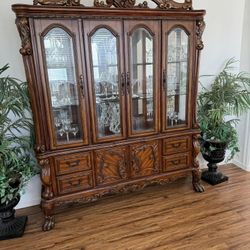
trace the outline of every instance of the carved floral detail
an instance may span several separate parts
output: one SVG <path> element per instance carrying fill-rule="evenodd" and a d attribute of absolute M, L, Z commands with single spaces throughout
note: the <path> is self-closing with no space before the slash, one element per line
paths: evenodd
<path fill-rule="evenodd" d="M 42 194 L 42 198 L 47 199 L 52 199 L 54 196 L 52 189 L 51 174 L 50 168 L 49 161 L 48 159 L 44 159 L 39 161 L 39 165 L 40 165 L 42 169 L 41 170 L 41 179 L 43 186 Z"/>
<path fill-rule="evenodd" d="M 45 145 L 37 145 L 35 149 L 36 152 L 39 153 L 44 153 L 46 150 Z"/>
<path fill-rule="evenodd" d="M 203 40 L 202 42 L 202 37 L 205 27 L 206 26 L 204 21 L 202 20 L 198 20 L 196 23 L 196 29 L 197 43 L 196 47 L 198 50 L 202 50 L 204 47 Z"/>
<path fill-rule="evenodd" d="M 32 53 L 31 42 L 30 33 L 29 22 L 27 17 L 18 17 L 17 19 L 16 17 L 16 21 L 17 29 L 18 29 L 21 40 L 22 46 L 21 44 L 21 49 L 19 50 L 22 55 L 31 55 Z"/>
<path fill-rule="evenodd" d="M 39 5 L 37 4 L 44 5 L 65 6 L 80 6 L 80 0 L 34 0 L 33 3 L 35 5 Z"/>

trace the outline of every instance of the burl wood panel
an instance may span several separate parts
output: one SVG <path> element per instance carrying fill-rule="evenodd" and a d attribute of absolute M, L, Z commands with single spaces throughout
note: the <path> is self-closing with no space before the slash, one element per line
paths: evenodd
<path fill-rule="evenodd" d="M 128 165 L 127 161 L 128 157 L 128 150 L 127 146 L 122 146 L 124 147 L 115 147 L 107 149 L 99 150 L 95 151 L 94 155 L 95 157 L 96 167 L 96 171 L 97 185 L 100 185 L 113 183 L 118 181 L 127 179 L 128 177 Z"/>
<path fill-rule="evenodd" d="M 130 146 L 131 164 L 131 176 L 132 178 L 152 175 L 160 172 L 159 150 L 159 144 L 157 140 L 154 140 L 156 141 L 140 143 Z"/>

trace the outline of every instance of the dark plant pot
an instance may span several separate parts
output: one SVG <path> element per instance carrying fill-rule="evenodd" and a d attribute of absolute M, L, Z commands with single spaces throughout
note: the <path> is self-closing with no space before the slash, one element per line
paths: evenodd
<path fill-rule="evenodd" d="M 221 162 L 225 159 L 226 145 L 223 143 L 207 141 L 205 141 L 200 145 L 203 147 L 204 151 L 202 154 L 205 160 L 208 161 L 208 170 L 205 170 L 202 172 L 201 179 L 212 185 L 215 185 L 224 182 L 228 180 L 228 177 L 217 171 L 218 166 L 216 164 Z M 211 151 L 211 147 L 212 145 L 213 149 Z"/>
<path fill-rule="evenodd" d="M 18 196 L 6 205 L 7 204 L 0 204 L 0 240 L 3 240 L 22 236 L 24 232 L 27 220 L 27 216 L 17 217 L 16 219 L 15 215 L 15 211 L 14 207 L 17 205 L 20 200 L 20 196 Z"/>

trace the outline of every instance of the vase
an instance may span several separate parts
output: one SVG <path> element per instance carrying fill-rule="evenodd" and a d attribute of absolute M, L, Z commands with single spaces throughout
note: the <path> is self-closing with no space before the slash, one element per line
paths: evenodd
<path fill-rule="evenodd" d="M 217 170 L 218 168 L 217 164 L 221 162 L 225 159 L 226 145 L 223 143 L 217 142 L 205 141 L 201 146 L 205 149 L 202 153 L 203 156 L 206 161 L 208 161 L 208 169 L 203 171 L 201 177 L 201 179 L 208 183 L 212 185 L 215 185 L 224 182 L 228 180 L 228 177 L 223 174 Z"/>
<path fill-rule="evenodd" d="M 15 211 L 14 207 L 17 205 L 20 200 L 20 195 L 19 195 L 7 204 L 0 204 L 0 240 L 3 240 L 22 236 L 24 232 L 27 220 L 27 216 L 17 217 L 15 217 Z"/>

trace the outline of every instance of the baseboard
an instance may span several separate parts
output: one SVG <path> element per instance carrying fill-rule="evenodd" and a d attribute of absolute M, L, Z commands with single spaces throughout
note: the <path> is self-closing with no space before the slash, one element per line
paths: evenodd
<path fill-rule="evenodd" d="M 232 160 L 232 163 L 236 165 L 242 169 L 248 172 L 250 172 L 250 169 L 241 162 L 237 160 L 233 159 L 235 160 Z"/>

